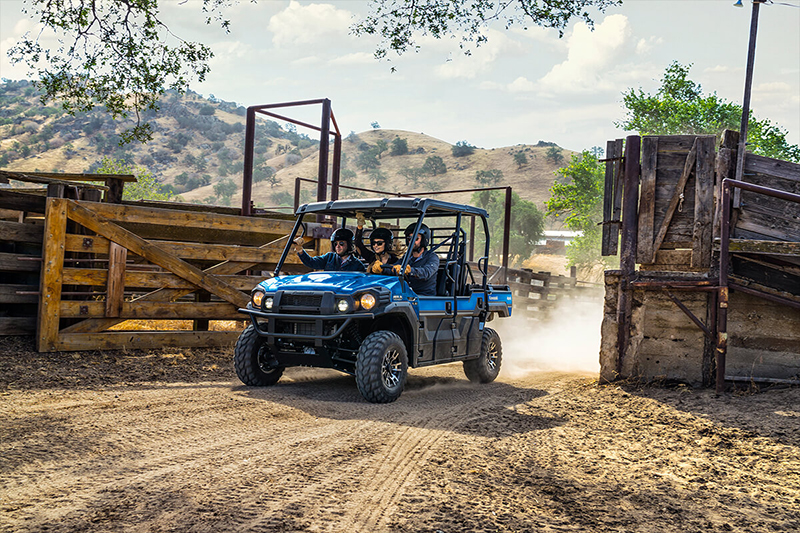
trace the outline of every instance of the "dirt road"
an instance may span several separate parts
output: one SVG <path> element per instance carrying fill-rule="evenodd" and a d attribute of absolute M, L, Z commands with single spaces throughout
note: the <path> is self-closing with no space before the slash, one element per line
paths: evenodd
<path fill-rule="evenodd" d="M 533 373 L 477 387 L 467 383 L 459 364 L 412 371 L 406 391 L 395 404 L 371 405 L 361 400 L 352 378 L 330 371 L 290 368 L 276 388 L 258 389 L 243 387 L 232 372 L 229 351 L 129 353 L 34 354 L 30 341 L 5 339 L 0 347 L 0 531 L 207 532 L 236 531 L 405 532 L 540 531 L 800 531 L 800 389 L 779 389 L 714 398 L 710 391 L 611 385 L 599 386 L 592 375 Z"/>

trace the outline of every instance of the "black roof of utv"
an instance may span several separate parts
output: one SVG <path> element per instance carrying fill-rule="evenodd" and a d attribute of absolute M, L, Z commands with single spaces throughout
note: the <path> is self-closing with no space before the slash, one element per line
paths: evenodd
<path fill-rule="evenodd" d="M 416 218 L 421 213 L 425 213 L 426 217 L 454 215 L 459 213 L 487 218 L 487 212 L 483 209 L 463 204 L 459 204 L 428 198 L 400 198 L 349 199 L 305 204 L 298 207 L 296 214 L 321 213 L 338 217 L 355 218 L 357 211 L 372 219 L 391 218 Z"/>

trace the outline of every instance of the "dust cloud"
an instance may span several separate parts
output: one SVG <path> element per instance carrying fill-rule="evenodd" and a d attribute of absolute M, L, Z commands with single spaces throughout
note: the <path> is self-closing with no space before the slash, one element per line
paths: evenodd
<path fill-rule="evenodd" d="M 502 376 L 517 378 L 536 371 L 599 372 L 599 355 L 601 336 L 602 300 L 595 301 L 565 301 L 551 311 L 547 320 L 532 320 L 519 313 L 509 318 L 493 320 L 488 326 L 499 332 L 503 348 Z"/>

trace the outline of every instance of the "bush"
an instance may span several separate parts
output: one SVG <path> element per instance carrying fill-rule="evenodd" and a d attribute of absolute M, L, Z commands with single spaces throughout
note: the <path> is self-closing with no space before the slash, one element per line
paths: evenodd
<path fill-rule="evenodd" d="M 203 116 L 209 116 L 214 115 L 216 110 L 213 106 L 207 104 L 202 106 L 201 106 L 199 110 L 199 114 Z"/>
<path fill-rule="evenodd" d="M 408 149 L 407 140 L 396 137 L 391 143 L 390 155 L 395 156 L 404 155 L 408 153 Z"/>
<path fill-rule="evenodd" d="M 466 141 L 458 141 L 452 148 L 452 155 L 455 157 L 461 157 L 471 155 L 474 153 L 475 147 L 471 145 Z"/>
<path fill-rule="evenodd" d="M 442 174 L 446 173 L 447 169 L 445 164 L 441 157 L 437 156 L 429 156 L 426 160 L 421 169 L 428 174 L 435 176 L 435 175 Z"/>

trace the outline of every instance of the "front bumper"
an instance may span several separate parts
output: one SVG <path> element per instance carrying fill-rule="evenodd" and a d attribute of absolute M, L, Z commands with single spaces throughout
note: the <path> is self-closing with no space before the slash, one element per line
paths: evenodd
<path fill-rule="evenodd" d="M 268 338 L 268 343 L 274 343 L 274 338 L 310 341 L 314 341 L 315 346 L 322 346 L 323 341 L 328 341 L 339 337 L 352 321 L 358 319 L 374 319 L 375 315 L 371 313 L 361 313 L 345 315 L 339 314 L 324 315 L 314 314 L 280 313 L 269 313 L 247 308 L 240 308 L 238 311 L 249 315 L 255 330 L 260 336 Z M 276 331 L 276 325 L 279 320 L 301 322 L 311 331 L 303 333 L 288 333 Z M 333 332 L 325 334 L 325 325 L 330 326 L 331 322 L 336 322 Z"/>

